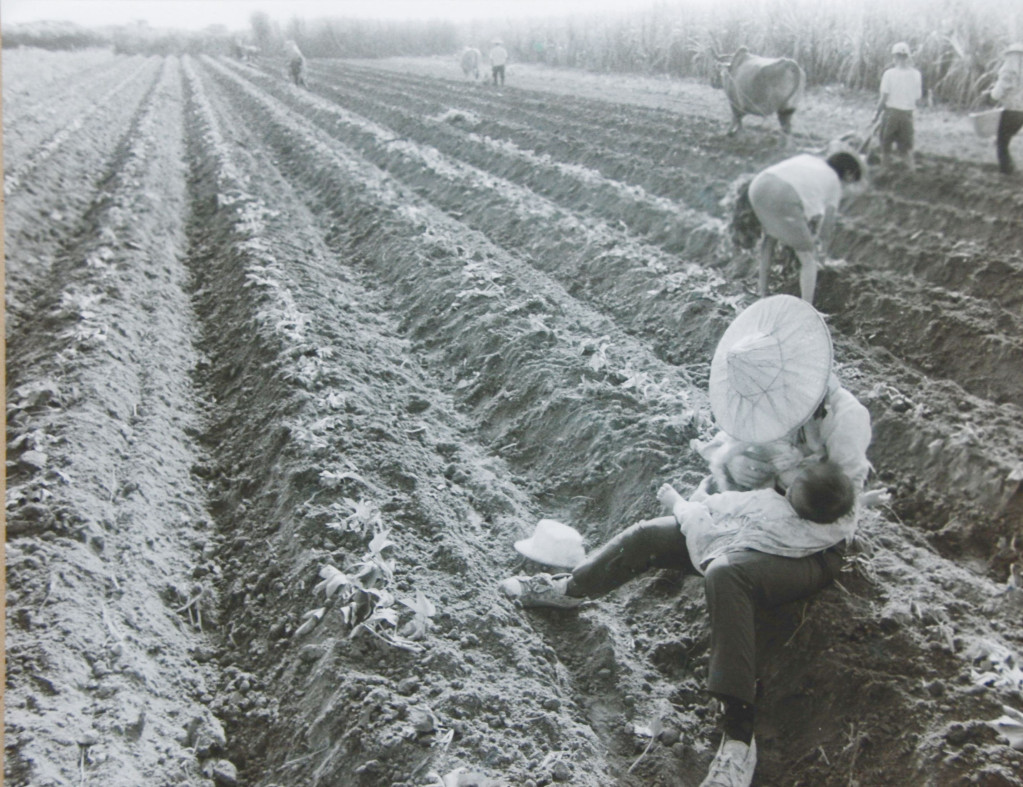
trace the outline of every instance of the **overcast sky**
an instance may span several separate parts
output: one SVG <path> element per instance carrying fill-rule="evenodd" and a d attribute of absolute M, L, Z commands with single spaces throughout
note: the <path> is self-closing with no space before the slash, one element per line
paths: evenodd
<path fill-rule="evenodd" d="M 616 10 L 633 10 L 656 4 L 656 0 L 478 0 L 3 0 L 0 4 L 0 21 L 9 24 L 46 20 L 70 21 L 89 26 L 126 23 L 143 19 L 152 26 L 185 29 L 200 29 L 212 24 L 222 24 L 232 29 L 247 27 L 252 12 L 265 11 L 274 19 L 287 20 L 293 17 L 353 16 L 386 19 L 446 19 L 461 21 L 470 19 L 591 14 Z"/>

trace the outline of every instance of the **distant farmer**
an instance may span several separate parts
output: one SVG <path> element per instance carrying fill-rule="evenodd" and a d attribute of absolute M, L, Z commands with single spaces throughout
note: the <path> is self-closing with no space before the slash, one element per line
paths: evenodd
<path fill-rule="evenodd" d="M 999 70 L 996 83 L 990 92 L 991 99 L 1000 103 L 1004 107 L 999 123 L 996 140 L 996 146 L 999 168 L 1002 174 L 1011 175 L 1016 174 L 1016 168 L 1009 151 L 1009 143 L 1023 125 L 1023 42 L 1017 42 L 1010 45 L 1004 52 L 1004 60 Z"/>
<path fill-rule="evenodd" d="M 736 204 L 735 224 L 745 220 L 751 234 L 750 245 L 761 230 L 763 234 L 760 252 L 758 290 L 761 297 L 767 294 L 770 265 L 777 243 L 791 248 L 800 262 L 800 292 L 803 299 L 812 304 L 815 294 L 819 259 L 826 250 L 836 219 L 844 184 L 856 182 L 863 177 L 865 168 L 859 156 L 846 146 L 833 144 L 828 148 L 834 151 L 824 159 L 812 154 L 801 154 L 784 160 L 763 170 L 750 181 L 746 198 L 741 195 Z"/>
<path fill-rule="evenodd" d="M 289 67 L 291 76 L 295 84 L 302 87 L 307 87 L 305 76 L 306 68 L 306 62 L 304 57 L 295 40 L 288 40 L 286 44 L 286 48 L 289 58 Z"/>
<path fill-rule="evenodd" d="M 893 144 L 897 146 L 899 153 L 905 160 L 910 171 L 916 169 L 913 156 L 914 140 L 914 111 L 923 94 L 921 73 L 910 65 L 910 48 L 906 42 L 898 42 L 891 48 L 895 63 L 883 73 L 880 86 L 880 97 L 875 118 L 881 117 L 881 145 L 882 167 L 890 167 L 891 151 Z"/>
<path fill-rule="evenodd" d="M 492 42 L 492 47 L 489 52 L 489 60 L 491 64 L 492 72 L 493 84 L 503 86 L 505 81 L 505 68 L 508 58 L 508 53 L 500 39 L 494 39 Z"/>
<path fill-rule="evenodd" d="M 461 54 L 460 59 L 460 65 L 464 75 L 467 78 L 471 77 L 478 80 L 480 76 L 480 65 L 482 58 L 480 50 L 473 47 L 466 47 Z"/>
<path fill-rule="evenodd" d="M 501 590 L 524 606 L 573 608 L 586 598 L 603 595 L 652 568 L 703 574 L 710 625 L 708 691 L 723 703 L 722 740 L 703 787 L 749 787 L 757 761 L 754 734 L 756 689 L 755 630 L 758 611 L 809 597 L 831 583 L 842 567 L 844 546 L 856 530 L 856 499 L 871 468 L 865 454 L 871 438 L 870 413 L 833 377 L 831 336 L 821 316 L 806 302 L 785 294 L 757 301 L 738 316 L 720 340 L 711 365 L 710 396 L 712 410 L 723 432 L 707 443 L 693 445 L 711 464 L 712 473 L 686 501 L 668 484 L 659 488 L 658 501 L 673 515 L 635 523 L 575 565 L 570 574 L 511 577 L 501 583 Z"/>

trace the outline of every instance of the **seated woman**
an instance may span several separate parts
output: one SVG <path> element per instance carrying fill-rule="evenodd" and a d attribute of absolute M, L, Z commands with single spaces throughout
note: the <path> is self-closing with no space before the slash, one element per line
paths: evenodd
<path fill-rule="evenodd" d="M 657 496 L 673 515 L 639 522 L 627 528 L 562 576 L 511 577 L 500 584 L 504 593 L 526 606 L 577 607 L 585 598 L 603 595 L 649 569 L 672 569 L 704 574 L 711 633 L 708 690 L 724 703 L 722 742 L 703 786 L 748 787 L 755 767 L 754 710 L 756 676 L 754 630 L 757 611 L 805 598 L 829 585 L 841 569 L 844 545 L 856 532 L 856 499 L 871 467 L 865 455 L 871 436 L 869 412 L 833 378 L 831 336 L 822 318 L 808 302 L 784 294 L 756 302 L 737 317 L 720 340 L 711 366 L 710 402 L 723 433 L 699 447 L 713 471 L 688 502 L 665 484 Z"/>

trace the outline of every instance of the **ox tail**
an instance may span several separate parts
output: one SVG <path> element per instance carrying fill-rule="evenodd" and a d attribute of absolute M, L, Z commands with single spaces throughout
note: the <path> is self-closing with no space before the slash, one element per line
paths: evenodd
<path fill-rule="evenodd" d="M 785 99 L 780 112 L 791 114 L 795 112 L 797 104 L 805 89 L 805 71 L 795 63 L 796 79 L 793 89 Z"/>
<path fill-rule="evenodd" d="M 732 203 L 732 219 L 729 227 L 733 242 L 738 247 L 749 250 L 753 248 L 763 234 L 762 225 L 753 209 L 749 196 L 749 188 L 753 179 L 753 175 L 746 175 L 734 182 L 725 198 L 726 204 Z"/>

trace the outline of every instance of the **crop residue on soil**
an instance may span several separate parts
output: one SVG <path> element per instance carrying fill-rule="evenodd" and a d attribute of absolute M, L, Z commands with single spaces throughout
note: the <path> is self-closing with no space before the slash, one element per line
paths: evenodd
<path fill-rule="evenodd" d="M 531 569 L 511 547 L 543 516 L 573 523 L 591 548 L 655 509 L 654 491 L 663 480 L 691 490 L 706 469 L 687 446 L 713 429 L 705 393 L 709 358 L 725 326 L 753 298 L 755 258 L 732 245 L 724 200 L 734 180 L 782 157 L 767 123 L 727 139 L 724 114 L 704 85 L 604 81 L 597 96 L 589 77 L 515 66 L 505 89 L 460 80 L 454 61 L 311 62 L 308 91 L 289 85 L 276 62 L 4 51 L 5 230 L 8 362 L 6 783 L 23 784 L 684 785 L 699 784 L 716 747 L 715 720 L 703 691 L 708 633 L 700 580 L 656 572 L 577 612 L 523 612 L 497 593 L 499 578 Z M 893 491 L 893 506 L 870 512 L 840 586 L 771 614 L 759 640 L 763 692 L 756 785 L 1023 785 L 1023 757 L 995 721 L 1022 707 L 1023 459 L 1022 194 L 974 155 L 955 156 L 954 122 L 922 123 L 918 171 L 881 174 L 845 207 L 817 295 L 834 333 L 840 376 L 873 414 L 875 483 Z M 799 145 L 816 148 L 857 109 L 821 94 L 797 129 Z M 786 293 L 798 290 L 794 270 L 781 264 L 772 280 Z"/>

